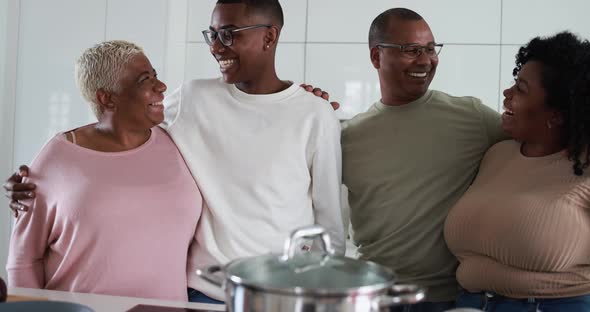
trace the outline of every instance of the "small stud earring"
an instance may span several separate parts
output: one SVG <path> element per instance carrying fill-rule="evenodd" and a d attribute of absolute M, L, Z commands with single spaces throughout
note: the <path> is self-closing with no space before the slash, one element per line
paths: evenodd
<path fill-rule="evenodd" d="M 270 45 L 266 45 L 267 50 L 269 47 L 270 49 Z"/>

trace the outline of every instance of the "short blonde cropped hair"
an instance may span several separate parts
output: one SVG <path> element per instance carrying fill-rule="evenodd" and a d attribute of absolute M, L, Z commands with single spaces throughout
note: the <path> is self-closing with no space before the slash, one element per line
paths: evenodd
<path fill-rule="evenodd" d="M 100 106 L 96 100 L 96 92 L 101 88 L 109 92 L 116 92 L 120 91 L 119 80 L 127 63 L 135 56 L 144 53 L 142 48 L 133 43 L 121 40 L 104 41 L 85 50 L 77 60 L 75 66 L 75 70 L 76 84 L 84 99 L 90 103 L 93 112 L 98 119 L 102 113 Z"/>

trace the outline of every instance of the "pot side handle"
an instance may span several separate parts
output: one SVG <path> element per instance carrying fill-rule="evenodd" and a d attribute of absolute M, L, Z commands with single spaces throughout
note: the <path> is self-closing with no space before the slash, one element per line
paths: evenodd
<path fill-rule="evenodd" d="M 372 300 L 372 310 L 376 311 L 380 311 L 381 309 L 399 305 L 414 304 L 422 301 L 425 299 L 426 289 L 422 287 L 415 285 L 409 285 L 398 284 L 400 285 L 395 285 L 390 288 L 390 294 L 386 295 L 382 295 L 377 297 Z"/>
<path fill-rule="evenodd" d="M 200 269 L 196 269 L 196 274 L 200 277 L 213 284 L 219 287 L 223 287 L 224 278 L 220 277 L 214 273 L 222 271 L 222 267 L 219 265 L 213 265 Z"/>

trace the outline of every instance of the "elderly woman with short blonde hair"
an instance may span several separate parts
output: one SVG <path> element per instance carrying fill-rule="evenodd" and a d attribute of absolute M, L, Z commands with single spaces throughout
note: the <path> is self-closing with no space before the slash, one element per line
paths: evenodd
<path fill-rule="evenodd" d="M 141 48 L 132 43 L 123 41 L 106 41 L 86 50 L 76 63 L 77 84 L 83 96 L 90 104 L 98 122 L 58 134 L 46 144 L 32 162 L 29 182 L 37 184 L 36 197 L 25 202 L 31 211 L 18 215 L 11 240 L 7 268 L 9 286 L 14 287 L 43 288 L 57 290 L 187 301 L 187 287 L 186 265 L 189 246 L 193 240 L 202 205 L 202 198 L 195 182 L 177 148 L 165 132 L 157 126 L 164 119 L 162 102 L 166 85 L 159 80 L 155 70 Z"/>

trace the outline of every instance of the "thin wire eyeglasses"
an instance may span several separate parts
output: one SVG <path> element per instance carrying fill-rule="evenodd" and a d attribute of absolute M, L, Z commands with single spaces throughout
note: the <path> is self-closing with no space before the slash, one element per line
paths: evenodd
<path fill-rule="evenodd" d="M 388 48 L 395 48 L 400 49 L 401 55 L 406 58 L 415 59 L 419 57 L 423 52 L 431 58 L 434 58 L 438 56 L 443 46 L 443 44 L 432 43 L 425 46 L 417 45 L 416 44 L 404 45 L 389 43 L 377 43 L 375 47 Z"/>
<path fill-rule="evenodd" d="M 212 46 L 215 40 L 218 39 L 220 40 L 221 44 L 228 47 L 232 45 L 234 40 L 233 35 L 234 33 L 242 31 L 247 30 L 264 27 L 272 27 L 272 25 L 266 24 L 258 24 L 256 25 L 249 26 L 233 29 L 221 29 L 217 31 L 211 30 L 203 30 L 202 33 L 205 39 L 206 43 L 210 46 Z"/>

